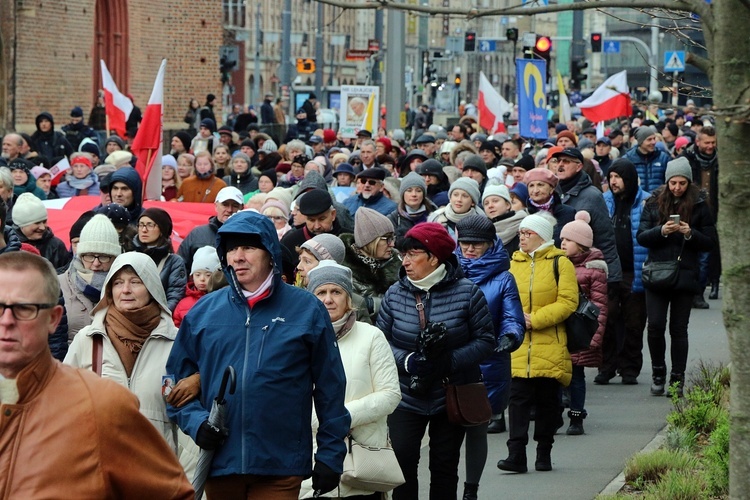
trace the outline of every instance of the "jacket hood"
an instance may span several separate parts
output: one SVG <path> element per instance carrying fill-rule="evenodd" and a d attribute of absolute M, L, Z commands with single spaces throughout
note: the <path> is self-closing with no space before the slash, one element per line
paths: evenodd
<path fill-rule="evenodd" d="M 218 255 L 223 268 L 226 273 L 227 267 L 225 243 L 226 235 L 230 233 L 250 235 L 254 234 L 259 236 L 264 247 L 271 255 L 272 260 L 274 264 L 274 274 L 280 275 L 282 267 L 281 248 L 275 227 L 268 218 L 256 212 L 247 210 L 239 212 L 229 217 L 225 223 L 218 229 L 216 241 L 216 246 Z"/>
<path fill-rule="evenodd" d="M 579 255 L 568 257 L 575 266 L 583 265 L 584 267 L 594 269 L 602 269 L 608 276 L 608 267 L 604 259 L 603 253 L 598 248 L 591 248 L 589 252 Z"/>
<path fill-rule="evenodd" d="M 639 189 L 639 181 L 637 171 L 635 166 L 628 158 L 619 158 L 610 165 L 609 170 L 610 173 L 614 172 L 622 178 L 625 187 L 624 192 L 621 198 L 627 200 L 633 200 Z"/>
<path fill-rule="evenodd" d="M 142 205 L 142 182 L 138 173 L 133 167 L 123 167 L 116 170 L 112 175 L 110 186 L 111 186 L 116 182 L 122 182 L 128 186 L 133 192 L 133 199 L 134 197 L 133 207 L 124 207 L 127 208 L 140 208 Z"/>
<path fill-rule="evenodd" d="M 171 312 L 168 306 L 165 292 L 156 265 L 150 257 L 145 254 L 136 252 L 127 252 L 118 256 L 113 263 L 105 279 L 101 294 L 101 298 L 92 311 L 92 315 L 98 311 L 112 305 L 111 296 L 111 287 L 110 283 L 112 279 L 120 270 L 126 266 L 132 267 L 135 272 L 143 282 L 152 297 L 159 305 L 162 310 L 171 316 Z"/>
<path fill-rule="evenodd" d="M 36 127 L 38 132 L 42 133 L 39 127 L 40 123 L 40 121 L 44 118 L 45 118 L 51 122 L 52 128 L 51 126 L 51 131 L 54 131 L 55 123 L 54 125 L 54 120 L 51 114 L 50 113 L 45 111 L 36 116 L 35 121 Z"/>
<path fill-rule="evenodd" d="M 488 249 L 479 259 L 469 259 L 463 256 L 461 250 L 459 245 L 455 252 L 462 269 L 465 277 L 476 283 L 482 283 L 510 269 L 510 259 L 499 238 L 493 246 Z"/>

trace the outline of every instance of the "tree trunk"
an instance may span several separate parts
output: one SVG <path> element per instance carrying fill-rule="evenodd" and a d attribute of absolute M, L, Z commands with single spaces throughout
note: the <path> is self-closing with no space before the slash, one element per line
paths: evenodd
<path fill-rule="evenodd" d="M 750 354 L 750 259 L 750 160 L 750 124 L 718 116 L 716 121 L 720 169 L 719 188 L 720 208 L 718 226 L 721 243 L 724 291 L 724 321 L 729 339 L 732 366 L 731 371 L 730 480 L 730 497 L 736 499 L 750 499 Z M 748 105 L 750 96 L 750 38 L 747 34 L 750 11 L 742 0 L 722 0 L 712 4 L 715 18 L 714 51 L 710 56 L 714 63 L 712 79 L 715 106 L 720 109 L 733 105 Z"/>

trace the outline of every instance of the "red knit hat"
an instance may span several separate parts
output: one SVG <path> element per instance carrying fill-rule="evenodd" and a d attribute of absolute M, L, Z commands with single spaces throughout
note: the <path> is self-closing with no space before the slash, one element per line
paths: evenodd
<path fill-rule="evenodd" d="M 331 143 L 336 141 L 337 140 L 337 136 L 335 131 L 331 129 L 324 129 L 323 132 L 323 142 L 326 143 Z"/>
<path fill-rule="evenodd" d="M 376 140 L 376 142 L 383 144 L 385 151 L 386 155 L 390 153 L 392 149 L 392 144 L 390 139 L 386 137 L 381 137 Z"/>
<path fill-rule="evenodd" d="M 418 241 L 433 255 L 442 263 L 446 261 L 454 251 L 456 247 L 456 243 L 447 231 L 441 224 L 434 222 L 424 222 L 414 226 L 406 233 L 405 238 L 412 238 Z"/>

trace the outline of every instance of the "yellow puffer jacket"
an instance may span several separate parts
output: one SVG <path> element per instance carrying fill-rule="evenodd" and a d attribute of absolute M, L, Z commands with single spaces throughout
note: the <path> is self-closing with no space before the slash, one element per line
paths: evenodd
<path fill-rule="evenodd" d="M 572 374 L 571 358 L 568 351 L 564 320 L 576 310 L 578 303 L 578 285 L 574 267 L 563 251 L 553 246 L 540 248 L 531 256 L 519 250 L 514 253 L 511 260 L 510 271 L 516 280 L 524 312 L 531 314 L 531 329 L 527 330 L 522 346 L 512 353 L 512 377 L 531 378 L 544 377 L 556 379 L 565 386 L 569 385 Z M 554 257 L 558 255 L 559 284 L 555 282 L 554 267 Z"/>

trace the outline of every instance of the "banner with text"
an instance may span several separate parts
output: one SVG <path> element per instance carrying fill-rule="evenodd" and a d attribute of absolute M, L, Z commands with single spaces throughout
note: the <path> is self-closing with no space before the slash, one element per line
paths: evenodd
<path fill-rule="evenodd" d="M 378 129 L 379 91 L 379 87 L 375 86 L 341 86 L 340 109 L 339 113 L 340 123 L 339 131 L 343 137 L 354 138 L 359 131 L 363 129 L 369 130 L 375 137 Z"/>
<path fill-rule="evenodd" d="M 547 121 L 545 78 L 546 72 L 546 60 L 516 59 L 518 107 L 519 133 L 523 138 L 548 138 Z"/>

